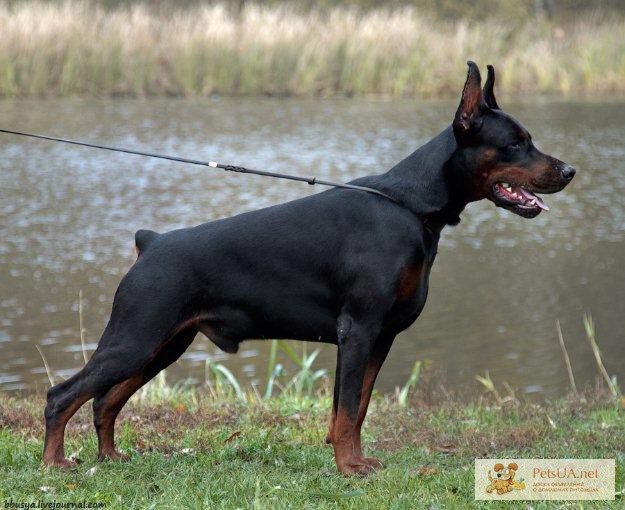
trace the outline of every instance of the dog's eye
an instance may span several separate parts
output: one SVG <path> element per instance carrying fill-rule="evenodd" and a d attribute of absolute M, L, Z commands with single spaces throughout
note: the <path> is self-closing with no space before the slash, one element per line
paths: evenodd
<path fill-rule="evenodd" d="M 520 143 L 515 143 L 517 144 L 513 144 L 508 147 L 509 150 L 516 151 L 520 150 L 522 148 Z"/>

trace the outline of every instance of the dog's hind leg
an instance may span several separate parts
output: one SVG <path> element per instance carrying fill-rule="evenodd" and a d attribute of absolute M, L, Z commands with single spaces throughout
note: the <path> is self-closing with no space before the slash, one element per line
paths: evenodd
<path fill-rule="evenodd" d="M 70 467 L 74 463 L 64 458 L 64 437 L 66 424 L 75 413 L 90 397 L 88 393 L 74 394 L 72 389 L 80 378 L 80 372 L 71 378 L 51 388 L 47 394 L 47 403 L 45 413 L 46 430 L 44 444 L 43 462 L 47 465 L 53 465 L 59 467 Z"/>
<path fill-rule="evenodd" d="M 45 464 L 66 467 L 70 466 L 71 462 L 64 458 L 64 439 L 65 429 L 68 421 L 83 404 L 98 394 L 106 391 L 111 387 L 137 373 L 150 359 L 122 351 L 112 352 L 108 350 L 96 352 L 83 369 L 69 379 L 52 388 L 48 391 L 45 412 L 46 431 L 44 445 L 43 460 Z"/>
<path fill-rule="evenodd" d="M 180 321 L 180 310 L 172 304 L 171 295 L 166 301 L 161 299 L 164 293 L 155 291 L 151 287 L 138 285 L 130 277 L 130 272 L 122 283 L 116 294 L 111 317 L 95 352 L 83 369 L 69 379 L 52 388 L 48 392 L 45 414 L 46 429 L 43 459 L 44 463 L 49 465 L 68 466 L 72 464 L 64 458 L 64 435 L 67 422 L 84 403 L 97 395 L 104 395 L 114 386 L 129 379 L 137 377 L 153 359 L 164 342 L 174 334 L 176 326 Z"/>
<path fill-rule="evenodd" d="M 127 456 L 118 452 L 115 447 L 114 440 L 114 429 L 116 418 L 121 410 L 133 394 L 161 371 L 178 359 L 188 347 L 196 336 L 197 328 L 190 327 L 173 336 L 158 352 L 154 358 L 145 368 L 135 375 L 114 386 L 105 393 L 95 397 L 93 404 L 94 423 L 98 438 L 98 460 L 103 460 L 107 458 L 125 460 Z"/>
<path fill-rule="evenodd" d="M 93 401 L 93 420 L 98 439 L 98 460 L 103 460 L 107 458 L 115 460 L 127 460 L 129 456 L 121 453 L 116 450 L 114 440 L 114 427 L 117 416 L 125 404 L 132 395 L 148 381 L 144 369 L 134 376 L 122 382 L 115 385 L 102 395 L 96 396 Z"/>

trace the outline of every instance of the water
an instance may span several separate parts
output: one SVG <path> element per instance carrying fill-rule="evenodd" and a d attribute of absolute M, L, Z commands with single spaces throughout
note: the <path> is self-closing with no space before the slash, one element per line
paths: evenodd
<path fill-rule="evenodd" d="M 552 211 L 527 221 L 484 202 L 467 207 L 460 226 L 445 230 L 431 279 L 429 300 L 420 319 L 397 339 L 380 377 L 379 388 L 384 392 L 405 381 L 415 359 L 430 359 L 432 371 L 450 388 L 481 390 L 474 377 L 488 370 L 497 384 L 505 381 L 522 392 L 554 397 L 567 391 L 568 381 L 553 322 L 560 319 L 579 386 L 592 383 L 597 373 L 582 327 L 582 313 L 592 311 L 608 371 L 622 379 L 625 375 L 625 132 L 625 102 L 570 102 L 546 101 L 502 103 L 524 122 L 541 148 L 578 167 L 578 176 L 563 193 L 545 197 Z M 165 230 L 192 225 L 303 196 L 316 190 L 306 185 L 233 174 L 198 167 L 0 135 L 0 389 L 43 389 L 48 381 L 36 345 L 40 346 L 56 376 L 68 376 L 82 365 L 78 321 L 78 293 L 82 288 L 87 345 L 93 349 L 106 322 L 117 283 L 133 262 L 133 233 L 140 228 Z M 343 180 L 388 168 L 450 123 L 456 105 L 450 102 L 329 100 L 226 99 L 211 101 L 155 100 L 44 100 L 0 102 L 1 126 L 205 159 L 215 159 L 265 169 Z M 268 349 L 262 342 L 246 342 L 238 355 L 228 357 L 199 335 L 180 362 L 168 370 L 168 379 L 202 378 L 206 356 L 223 361 L 243 381 L 262 382 Z M 323 346 L 318 365 L 334 368 L 335 347 Z"/>

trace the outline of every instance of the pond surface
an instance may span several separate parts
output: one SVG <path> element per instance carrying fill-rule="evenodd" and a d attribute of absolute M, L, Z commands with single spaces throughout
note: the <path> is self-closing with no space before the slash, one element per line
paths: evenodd
<path fill-rule="evenodd" d="M 537 103 L 504 101 L 505 108 L 525 123 L 540 148 L 578 167 L 577 177 L 563 193 L 545 197 L 552 211 L 528 221 L 485 202 L 469 205 L 458 228 L 445 229 L 430 284 L 430 296 L 421 318 L 397 339 L 377 385 L 384 392 L 406 381 L 415 359 L 431 360 L 430 371 L 451 389 L 481 390 L 474 376 L 488 371 L 499 386 L 505 381 L 520 392 L 554 397 L 567 391 L 568 382 L 554 323 L 560 320 L 579 386 L 594 383 L 597 372 L 582 324 L 583 312 L 592 312 L 608 373 L 625 378 L 625 103 L 613 101 L 571 102 L 543 100 Z M 71 375 L 83 364 L 79 338 L 78 295 L 82 289 L 86 343 L 93 349 L 106 322 L 117 283 L 133 262 L 133 233 L 141 227 L 161 231 L 197 224 L 321 191 L 303 184 L 225 173 L 216 170 L 0 134 L 0 389 L 44 389 L 48 384 L 38 345 L 58 378 Z M 45 100 L 0 102 L 0 124 L 5 127 L 272 170 L 344 181 L 387 169 L 445 127 L 454 114 L 456 103 L 408 101 L 223 99 L 199 101 L 173 100 Z M 256 341 L 244 343 L 238 355 L 225 355 L 200 335 L 180 361 L 168 370 L 168 380 L 203 379 L 205 357 L 219 359 L 244 382 L 262 382 L 269 345 Z M 334 369 L 335 347 L 321 346 L 317 366 Z"/>

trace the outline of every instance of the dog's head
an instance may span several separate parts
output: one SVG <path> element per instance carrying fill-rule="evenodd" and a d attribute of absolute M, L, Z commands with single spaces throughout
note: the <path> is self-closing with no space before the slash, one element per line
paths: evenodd
<path fill-rule="evenodd" d="M 515 474 L 518 469 L 517 463 L 510 463 L 507 468 L 501 463 L 497 463 L 494 467 L 495 475 L 498 480 L 507 481 L 512 482 L 514 478 Z"/>
<path fill-rule="evenodd" d="M 453 130 L 458 146 L 459 156 L 469 182 L 471 200 L 489 199 L 496 204 L 526 218 L 533 218 L 548 207 L 535 193 L 554 193 L 562 190 L 572 179 L 575 174 L 573 167 L 537 149 L 528 131 L 515 119 L 500 109 L 495 98 L 493 90 L 495 79 L 494 68 L 489 65 L 487 81 L 482 89 L 479 69 L 474 62 L 468 61 L 469 68 L 460 103 L 453 122 Z"/>

